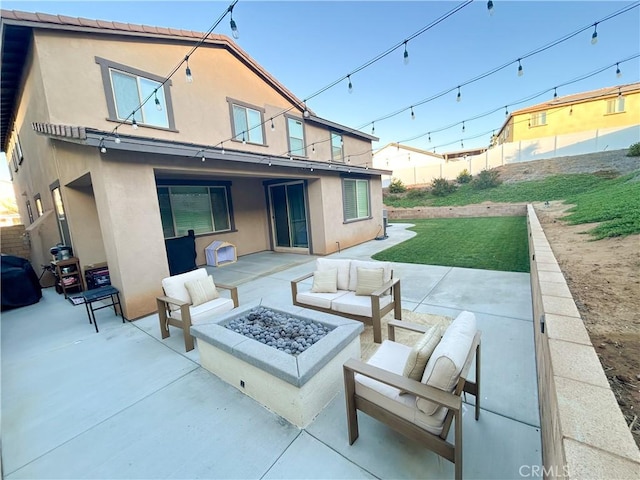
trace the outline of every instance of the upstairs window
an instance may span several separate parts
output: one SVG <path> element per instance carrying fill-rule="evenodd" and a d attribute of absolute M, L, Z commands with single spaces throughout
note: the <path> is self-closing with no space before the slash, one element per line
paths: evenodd
<path fill-rule="evenodd" d="M 365 219 L 370 217 L 369 184 L 369 180 L 357 179 L 343 179 L 343 199 L 344 217 L 345 221 Z"/>
<path fill-rule="evenodd" d="M 170 79 L 163 84 L 164 78 L 104 59 L 99 57 L 95 57 L 96 62 L 100 65 L 110 121 L 126 121 L 131 123 L 134 117 L 137 124 L 143 126 L 175 130 L 170 91 Z M 139 108 L 143 102 L 143 106 Z M 135 115 L 131 114 L 135 111 Z"/>
<path fill-rule="evenodd" d="M 231 109 L 232 113 L 231 117 L 234 140 L 253 144 L 264 145 L 263 118 L 263 111 L 257 108 L 235 102 L 231 102 Z"/>
<path fill-rule="evenodd" d="M 230 195 L 228 186 L 167 186 L 157 188 L 164 237 L 169 238 L 187 235 L 189 230 L 193 230 L 196 235 L 216 232 L 231 231 L 230 203 L 229 202 Z"/>
<path fill-rule="evenodd" d="M 341 134 L 331 132 L 332 161 L 344 162 L 343 138 Z"/>
<path fill-rule="evenodd" d="M 621 113 L 625 111 L 625 97 L 621 95 L 614 99 L 607 100 L 607 109 L 606 113 L 608 114 Z"/>
<path fill-rule="evenodd" d="M 20 142 L 19 136 L 16 133 L 15 138 L 15 144 L 14 149 L 16 156 L 18 160 L 18 165 L 22 164 L 24 157 Z"/>
<path fill-rule="evenodd" d="M 29 200 L 26 201 L 26 205 L 29 221 L 31 225 L 34 221 L 34 218 L 32 209 L 31 204 Z"/>
<path fill-rule="evenodd" d="M 546 119 L 546 111 L 541 111 L 543 112 L 536 112 L 531 114 L 530 117 L 529 126 L 532 127 L 540 126 L 545 125 L 547 124 Z"/>
<path fill-rule="evenodd" d="M 36 210 L 38 217 L 42 216 L 44 212 L 43 207 L 43 206 L 40 194 L 38 194 L 34 197 L 36 208 Z"/>
<path fill-rule="evenodd" d="M 293 118 L 287 118 L 287 122 L 289 141 L 289 151 L 291 155 L 306 157 L 304 130 L 304 126 L 301 120 Z"/>

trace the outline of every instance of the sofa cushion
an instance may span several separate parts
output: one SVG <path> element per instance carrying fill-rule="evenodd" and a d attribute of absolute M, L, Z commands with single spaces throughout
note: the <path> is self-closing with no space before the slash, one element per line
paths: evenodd
<path fill-rule="evenodd" d="M 201 279 L 208 277 L 207 269 L 200 268 L 195 270 L 165 278 L 162 281 L 162 285 L 165 295 L 172 298 L 186 302 L 191 303 L 191 298 L 185 286 L 186 281 Z M 179 307 L 170 304 L 171 311 L 179 310 Z"/>
<path fill-rule="evenodd" d="M 316 270 L 323 271 L 333 269 L 338 269 L 337 280 L 337 290 L 349 290 L 349 280 L 351 260 L 347 259 L 338 259 L 318 258 L 316 262 Z"/>
<path fill-rule="evenodd" d="M 350 268 L 348 290 L 356 292 L 358 276 L 357 275 L 357 269 L 360 268 L 372 269 L 379 268 L 383 268 L 384 272 L 383 281 L 385 283 L 390 281 L 392 272 L 391 262 L 365 261 L 355 260 L 351 260 L 351 264 Z"/>
<path fill-rule="evenodd" d="M 338 312 L 369 317 L 372 317 L 371 296 L 357 296 L 355 292 L 348 291 L 350 292 L 342 292 L 345 293 L 331 302 L 331 309 Z M 380 309 L 384 308 L 392 302 L 392 298 L 391 295 L 388 295 L 380 297 Z"/>
<path fill-rule="evenodd" d="M 339 290 L 335 293 L 314 293 L 310 291 L 302 291 L 297 293 L 296 300 L 297 302 L 311 306 L 320 308 L 331 309 L 332 303 L 335 300 L 348 293 L 347 291 Z"/>
<path fill-rule="evenodd" d="M 402 395 L 399 389 L 356 373 L 355 378 L 355 390 L 357 395 L 383 407 L 387 410 L 410 422 L 414 423 L 433 434 L 437 435 L 441 433 L 447 410 L 441 407 L 434 415 L 428 416 L 419 411 L 416 407 L 416 396 L 409 394 Z M 398 375 L 402 375 L 403 368 L 410 353 L 411 348 L 402 344 L 385 340 L 367 363 Z"/>
<path fill-rule="evenodd" d="M 185 282 L 185 286 L 191 299 L 192 306 L 197 306 L 217 298 L 220 296 L 216 288 L 212 276 L 208 274 L 207 278 L 192 280 Z"/>
<path fill-rule="evenodd" d="M 462 311 L 446 330 L 441 340 L 433 352 L 426 366 L 421 382 L 448 392 L 452 392 L 457 384 L 462 368 L 470 350 L 477 329 L 475 316 L 472 312 Z M 427 415 L 432 415 L 440 407 L 436 403 L 422 399 L 418 399 L 417 408 Z"/>
<path fill-rule="evenodd" d="M 421 381 L 427 362 L 441 339 L 441 331 L 439 325 L 433 326 L 419 338 L 411 350 L 404 367 L 402 375 L 417 381 Z"/>
<path fill-rule="evenodd" d="M 384 278 L 384 268 L 376 268 L 370 269 L 359 267 L 357 270 L 357 274 L 356 295 L 370 295 L 384 284 L 383 278 Z"/>
<path fill-rule="evenodd" d="M 231 299 L 223 297 L 218 298 L 194 307 L 194 306 L 189 307 L 192 325 L 206 323 L 213 317 L 229 311 L 234 308 L 234 304 Z M 173 317 L 179 320 L 183 320 L 179 310 L 171 314 Z"/>
<path fill-rule="evenodd" d="M 313 275 L 313 284 L 310 292 L 317 293 L 337 293 L 337 279 L 338 271 L 336 267 L 336 269 L 320 270 L 316 270 Z"/>

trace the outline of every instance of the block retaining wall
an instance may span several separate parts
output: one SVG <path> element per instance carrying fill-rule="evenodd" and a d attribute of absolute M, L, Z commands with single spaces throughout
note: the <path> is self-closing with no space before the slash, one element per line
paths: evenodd
<path fill-rule="evenodd" d="M 0 227 L 0 247 L 1 253 L 21 257 L 30 260 L 31 255 L 29 242 L 25 234 L 25 225 L 14 225 L 10 226 Z"/>
<path fill-rule="evenodd" d="M 556 260 L 532 205 L 509 205 L 477 205 L 461 207 L 424 207 L 409 209 L 388 208 L 389 219 L 436 218 L 456 218 L 486 216 L 527 216 L 534 331 L 543 453 L 542 475 L 546 478 L 584 479 L 595 478 L 637 479 L 640 471 L 640 452 L 624 419 L 561 270 Z"/>

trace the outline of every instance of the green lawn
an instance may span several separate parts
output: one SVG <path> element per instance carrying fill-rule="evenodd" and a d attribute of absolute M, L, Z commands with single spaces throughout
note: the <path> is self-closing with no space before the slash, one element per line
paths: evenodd
<path fill-rule="evenodd" d="M 416 232 L 417 236 L 400 244 L 378 253 L 372 257 L 377 260 L 421 264 L 463 267 L 490 270 L 522 272 L 529 272 L 527 228 L 526 227 L 526 217 L 483 217 L 473 218 L 419 219 L 407 221 L 416 225 L 409 229 Z"/>

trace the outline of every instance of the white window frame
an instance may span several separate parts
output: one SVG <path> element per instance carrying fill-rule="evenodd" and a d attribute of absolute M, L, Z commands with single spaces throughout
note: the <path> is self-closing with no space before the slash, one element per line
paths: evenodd
<path fill-rule="evenodd" d="M 344 146 L 343 135 L 337 132 L 331 132 L 331 149 L 332 161 L 336 162 L 340 162 L 344 163 L 345 159 L 344 152 Z M 340 152 L 337 156 L 336 152 L 339 148 Z M 336 139 L 337 141 L 337 145 L 333 144 Z"/>
<path fill-rule="evenodd" d="M 621 95 L 617 97 L 612 99 L 608 99 L 606 105 L 606 114 L 610 114 L 625 113 L 625 97 Z"/>
<path fill-rule="evenodd" d="M 369 179 L 347 178 L 343 178 L 343 212 L 345 224 L 347 222 L 363 220 L 371 218 L 371 206 L 370 183 Z M 355 205 L 355 216 L 351 216 L 347 210 L 347 205 L 349 200 L 346 196 L 350 194 L 348 184 L 351 184 L 353 181 L 355 197 L 352 200 Z M 361 193 L 366 193 L 366 200 L 361 203 L 359 196 L 359 189 L 364 189 Z"/>
<path fill-rule="evenodd" d="M 286 116 L 287 122 L 287 134 L 289 154 L 292 156 L 301 157 L 307 157 L 306 148 L 306 140 L 305 123 L 302 119 L 295 117 L 290 116 Z M 294 122 L 302 127 L 302 138 L 292 136 L 292 130 L 290 127 L 291 122 Z M 292 139 L 299 140 L 302 142 L 302 147 L 300 150 L 299 148 L 293 149 L 293 146 L 291 142 Z"/>
<path fill-rule="evenodd" d="M 264 127 L 264 109 L 228 98 L 230 113 L 230 117 L 233 137 L 233 141 L 242 142 L 244 138 L 245 143 L 257 145 L 266 145 L 266 137 Z M 244 110 L 245 121 L 247 126 L 245 130 L 235 124 L 235 108 Z M 253 125 L 250 121 L 249 111 L 259 113 L 259 122 Z"/>

